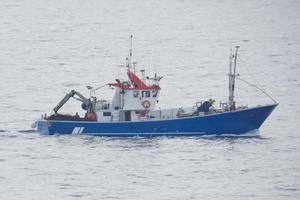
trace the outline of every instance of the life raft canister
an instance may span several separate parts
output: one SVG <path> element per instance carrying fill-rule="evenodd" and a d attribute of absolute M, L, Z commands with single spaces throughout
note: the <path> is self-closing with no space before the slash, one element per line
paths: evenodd
<path fill-rule="evenodd" d="M 141 104 L 145 109 L 146 107 L 146 109 L 150 107 L 151 105 L 150 101 L 146 100 L 142 102 Z"/>

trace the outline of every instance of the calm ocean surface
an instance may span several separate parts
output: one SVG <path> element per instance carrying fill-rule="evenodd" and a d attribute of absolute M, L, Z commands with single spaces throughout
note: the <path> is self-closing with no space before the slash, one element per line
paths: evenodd
<path fill-rule="evenodd" d="M 52 0 L 1 0 L 0 6 L 0 199 L 6 200 L 108 199 L 247 199 L 300 199 L 300 19 L 300 1 L 250 0 L 241 1 L 233 0 L 219 1 L 189 0 L 108 1 L 100 0 Z M 44 113 L 48 113 L 67 92 L 74 88 L 88 96 L 87 85 L 98 86 L 112 81 L 116 78 L 125 78 L 123 65 L 128 52 L 130 34 L 134 35 L 134 58 L 138 63 L 138 69 L 145 68 L 151 75 L 156 71 L 165 78 L 161 82 L 162 88 L 159 107 L 166 108 L 192 105 L 196 101 L 211 97 L 225 102 L 228 92 L 227 75 L 230 47 L 241 45 L 237 70 L 241 77 L 266 89 L 280 104 L 260 130 L 260 136 L 236 138 L 223 137 L 213 138 L 202 137 L 154 138 L 129 138 L 123 139 L 80 136 L 41 136 L 31 128 L 31 124 Z M 237 81 L 236 99 L 238 104 L 258 105 L 272 102 L 254 88 Z M 78 103 L 74 101 L 65 107 L 64 112 L 73 112 Z M 111 98 L 113 90 L 103 89 L 100 98 Z"/>

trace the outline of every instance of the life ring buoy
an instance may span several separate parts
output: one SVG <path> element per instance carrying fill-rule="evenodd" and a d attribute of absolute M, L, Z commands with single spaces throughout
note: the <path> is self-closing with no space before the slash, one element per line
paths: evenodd
<path fill-rule="evenodd" d="M 146 100 L 142 102 L 141 105 L 145 108 L 147 109 L 150 108 L 151 104 L 150 101 Z"/>

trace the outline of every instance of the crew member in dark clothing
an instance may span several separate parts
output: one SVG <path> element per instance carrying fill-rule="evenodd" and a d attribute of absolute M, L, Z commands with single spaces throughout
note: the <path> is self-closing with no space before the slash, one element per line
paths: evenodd
<path fill-rule="evenodd" d="M 202 103 L 200 107 L 197 108 L 197 112 L 199 113 L 200 112 L 204 112 L 205 114 L 209 112 L 210 110 L 210 108 L 215 101 L 216 100 L 210 99 L 209 100 L 204 102 L 205 103 Z"/>

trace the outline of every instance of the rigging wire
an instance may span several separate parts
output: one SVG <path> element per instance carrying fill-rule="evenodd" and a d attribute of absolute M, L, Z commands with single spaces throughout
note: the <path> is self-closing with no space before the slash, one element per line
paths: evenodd
<path fill-rule="evenodd" d="M 267 93 L 267 92 L 256 85 L 245 80 L 240 78 L 241 77 L 236 77 L 237 79 L 253 87 L 254 87 L 263 93 L 267 96 L 275 103 L 277 103 L 277 101 L 273 98 L 272 97 L 272 96 Z"/>
<path fill-rule="evenodd" d="M 267 96 L 275 103 L 277 103 L 277 102 L 271 95 L 266 92 L 267 91 L 261 88 L 263 88 L 259 82 L 251 72 L 247 66 L 245 61 L 243 61 L 238 55 L 239 60 L 244 64 L 244 66 L 246 69 L 248 73 L 254 81 L 255 82 L 257 83 L 255 84 L 254 84 L 241 78 L 237 76 L 236 78 L 241 81 L 257 89 Z"/>
<path fill-rule="evenodd" d="M 246 69 L 248 73 L 251 77 L 256 83 L 260 88 L 263 88 L 261 84 L 259 82 L 251 72 L 247 66 L 245 61 L 241 59 L 239 55 L 238 56 L 239 60 L 244 64 L 244 66 Z"/>

